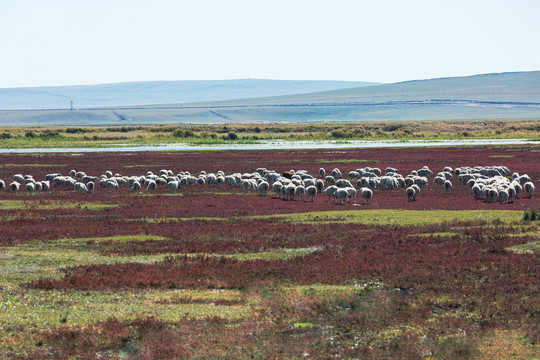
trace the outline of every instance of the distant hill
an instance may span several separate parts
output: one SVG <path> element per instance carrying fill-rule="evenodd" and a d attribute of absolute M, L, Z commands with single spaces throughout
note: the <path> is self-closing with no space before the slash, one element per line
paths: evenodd
<path fill-rule="evenodd" d="M 540 102 L 540 71 L 532 71 L 528 72 L 514 72 L 476 75 L 472 76 L 441 78 L 422 80 L 418 80 L 371 86 L 363 88 L 354 88 L 295 95 L 291 95 L 265 99 L 256 99 L 252 101 L 247 100 L 243 103 L 271 104 L 276 103 L 283 104 L 294 103 L 299 104 L 333 102 L 331 103 L 397 101 L 442 99 L 483 101 L 494 102 Z"/>
<path fill-rule="evenodd" d="M 263 79 L 241 79 L 239 80 L 192 81 L 169 81 L 135 82 L 93 85 L 19 88 L 0 88 L 0 110 L 5 109 L 69 109 L 71 100 L 75 108 L 104 107 L 112 107 L 138 105 L 216 101 L 286 95 L 368 86 L 376 84 L 368 82 L 326 81 L 269 80 Z"/>
<path fill-rule="evenodd" d="M 286 122 L 290 123 L 333 122 L 447 120 L 540 119 L 540 71 L 533 71 L 423 80 L 309 93 L 236 100 L 157 105 L 140 105 L 124 107 L 96 108 L 72 111 L 65 110 L 35 111 L 0 111 L 0 124 L 11 125 L 98 125 L 153 124 L 256 123 L 271 123 Z"/>

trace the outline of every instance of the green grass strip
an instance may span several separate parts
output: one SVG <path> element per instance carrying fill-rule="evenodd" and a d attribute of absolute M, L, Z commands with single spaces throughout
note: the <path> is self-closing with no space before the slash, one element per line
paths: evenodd
<path fill-rule="evenodd" d="M 539 253 L 540 251 L 540 240 L 538 241 L 532 242 L 524 244 L 512 246 L 513 247 L 508 247 L 507 250 L 515 253 L 522 254 L 529 253 L 527 254 Z"/>
<path fill-rule="evenodd" d="M 422 225 L 426 225 L 447 222 L 482 221 L 490 222 L 498 220 L 504 223 L 509 223 L 522 220 L 523 215 L 522 211 L 506 210 L 413 210 L 391 209 L 371 209 L 367 210 L 358 210 L 328 211 L 260 216 L 256 218 L 265 218 L 282 219 L 283 221 L 305 223 L 320 223 L 324 222 L 347 223 L 355 223 L 371 225 L 397 225 L 401 226 Z"/>
<path fill-rule="evenodd" d="M 43 210 L 66 209 L 74 209 L 97 210 L 101 210 L 120 207 L 120 204 L 106 204 L 83 202 L 70 202 L 66 203 L 52 202 L 41 202 L 18 200 L 2 200 L 0 203 L 0 210 L 13 210 L 24 209 Z M 27 196 L 33 196 L 32 194 Z"/>

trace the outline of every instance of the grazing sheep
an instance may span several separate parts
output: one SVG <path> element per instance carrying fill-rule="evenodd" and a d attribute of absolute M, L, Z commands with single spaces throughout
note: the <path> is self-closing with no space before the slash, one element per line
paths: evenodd
<path fill-rule="evenodd" d="M 289 200 L 294 201 L 295 196 L 295 192 L 296 186 L 291 183 L 291 184 L 288 185 L 283 187 L 282 189 L 284 192 L 283 200 Z"/>
<path fill-rule="evenodd" d="M 295 196 L 297 196 L 298 200 L 306 201 L 304 199 L 305 190 L 305 187 L 300 185 L 295 188 Z"/>
<path fill-rule="evenodd" d="M 363 187 L 360 189 L 360 193 L 363 199 L 363 203 L 366 204 L 370 204 L 371 202 L 372 197 L 373 193 L 372 190 L 366 187 Z"/>
<path fill-rule="evenodd" d="M 333 178 L 338 179 L 336 178 L 341 178 L 342 176 L 342 174 L 340 170 L 336 168 L 335 167 L 332 171 L 332 174 Z"/>
<path fill-rule="evenodd" d="M 335 179 L 334 177 L 329 175 L 330 176 L 326 176 L 325 178 L 325 182 L 328 183 L 334 184 L 335 183 Z"/>
<path fill-rule="evenodd" d="M 532 198 L 532 194 L 535 190 L 535 186 L 534 186 L 533 182 L 529 181 L 530 182 L 526 182 L 523 186 L 523 190 L 527 193 L 527 198 Z"/>
<path fill-rule="evenodd" d="M 344 189 L 347 191 L 347 197 L 350 198 L 353 203 L 356 203 L 356 199 L 357 191 L 354 187 L 348 187 Z"/>
<path fill-rule="evenodd" d="M 78 192 L 80 194 L 87 194 L 88 192 L 88 190 L 85 184 L 81 182 L 77 182 L 74 187 L 76 192 Z"/>
<path fill-rule="evenodd" d="M 179 182 L 177 181 L 171 181 L 167 183 L 167 187 L 168 187 L 170 193 L 176 193 L 179 187 Z"/>
<path fill-rule="evenodd" d="M 267 192 L 269 188 L 269 186 L 268 182 L 264 181 L 263 181 L 257 185 L 257 189 L 259 192 L 260 196 L 266 196 Z"/>
<path fill-rule="evenodd" d="M 140 185 L 139 181 L 134 181 L 132 185 L 130 190 L 133 192 L 137 192 L 140 191 L 141 187 L 141 183 Z"/>
<path fill-rule="evenodd" d="M 112 191 L 119 189 L 119 185 L 117 181 L 115 180 L 107 180 L 105 184 L 106 189 L 107 187 L 107 192 Z"/>
<path fill-rule="evenodd" d="M 353 186 L 350 181 L 344 179 L 340 179 L 336 181 L 335 184 L 338 188 L 342 188 L 353 187 Z"/>
<path fill-rule="evenodd" d="M 317 188 L 317 192 L 321 194 L 324 189 L 324 183 L 321 179 L 317 179 L 315 183 L 315 187 Z"/>
<path fill-rule="evenodd" d="M 471 193 L 474 195 L 475 199 L 477 199 L 481 198 L 483 194 L 482 189 L 479 185 L 475 184 L 471 189 Z M 515 191 L 514 192 L 515 194 Z"/>
<path fill-rule="evenodd" d="M 324 168 L 320 168 L 318 174 L 319 172 L 319 177 L 321 178 L 325 178 L 326 174 L 326 172 Z"/>
<path fill-rule="evenodd" d="M 44 180 L 46 181 L 41 181 L 42 187 L 42 191 L 45 192 L 50 190 L 50 181 L 48 180 Z"/>
<path fill-rule="evenodd" d="M 26 183 L 26 180 L 24 176 L 20 174 L 15 174 L 13 177 L 14 181 L 19 183 L 20 184 Z"/>
<path fill-rule="evenodd" d="M 18 193 L 20 189 L 20 183 L 16 181 L 12 181 L 14 182 L 10 183 L 9 188 L 11 193 L 18 194 Z"/>
<path fill-rule="evenodd" d="M 157 187 L 157 185 L 156 181 L 152 180 L 149 180 L 146 187 L 146 191 L 155 191 Z"/>
<path fill-rule="evenodd" d="M 417 194 L 415 189 L 411 186 L 406 189 L 407 199 L 408 197 L 408 202 L 411 202 L 416 200 L 416 196 Z"/>
<path fill-rule="evenodd" d="M 347 189 L 343 188 L 339 188 L 335 191 L 334 196 L 337 200 L 339 204 L 345 205 L 347 200 L 348 194 Z"/>
<path fill-rule="evenodd" d="M 507 189 L 501 189 L 498 193 L 498 201 L 500 204 L 507 203 L 508 203 L 509 199 L 509 193 Z"/>
<path fill-rule="evenodd" d="M 508 203 L 513 203 L 516 196 L 516 192 L 514 187 L 510 186 L 507 190 L 509 195 Z"/>
<path fill-rule="evenodd" d="M 316 186 L 308 186 L 307 188 L 306 186 L 305 193 L 307 194 L 309 203 L 310 202 L 314 202 L 316 198 L 318 191 Z"/>
<path fill-rule="evenodd" d="M 361 174 L 355 171 L 350 171 L 348 175 L 349 180 L 356 180 L 360 178 Z"/>
<path fill-rule="evenodd" d="M 369 178 L 369 188 L 374 189 L 378 188 L 380 184 L 380 179 L 378 178 Z"/>
<path fill-rule="evenodd" d="M 516 193 L 515 198 L 518 199 L 520 195 L 523 190 L 523 187 L 518 183 L 520 182 L 514 182 L 513 185 L 511 184 L 512 187 L 513 186 Z"/>
<path fill-rule="evenodd" d="M 5 188 L 5 184 L 4 180 L 0 180 L 0 190 L 4 190 Z"/>
<path fill-rule="evenodd" d="M 277 196 L 279 198 L 280 198 L 281 190 L 283 186 L 283 184 L 279 181 L 277 181 L 273 183 L 273 190 Z"/>
<path fill-rule="evenodd" d="M 206 186 L 206 181 L 204 177 L 201 176 L 197 178 L 197 183 L 199 187 L 204 187 L 205 184 Z"/>
<path fill-rule="evenodd" d="M 444 184 L 446 180 L 446 178 L 442 176 L 436 176 L 433 181 L 433 186 L 437 185 L 437 187 L 442 186 L 444 186 Z M 473 182 L 475 181 L 473 180 L 472 180 Z"/>
<path fill-rule="evenodd" d="M 89 193 L 94 193 L 95 183 L 91 181 L 87 183 L 86 182 L 86 186 Z"/>
<path fill-rule="evenodd" d="M 421 169 L 417 170 L 417 175 L 425 177 L 433 175 L 433 172 L 426 166 L 425 166 Z"/>
<path fill-rule="evenodd" d="M 248 193 L 251 188 L 252 184 L 249 180 L 242 180 L 241 185 L 242 190 L 244 193 Z"/>
<path fill-rule="evenodd" d="M 399 187 L 399 184 L 395 178 L 391 176 L 384 176 L 380 178 L 381 184 L 381 190 L 391 190 L 395 189 Z"/>
<path fill-rule="evenodd" d="M 497 198 L 498 200 L 498 191 L 496 188 L 489 186 L 488 186 L 484 188 L 484 197 L 486 202 L 489 203 L 493 203 Z"/>
<path fill-rule="evenodd" d="M 518 180 L 521 186 L 523 186 L 528 182 L 532 182 L 531 178 L 526 174 L 519 176 Z"/>
<path fill-rule="evenodd" d="M 447 179 L 444 183 L 444 188 L 446 192 L 449 192 L 452 188 L 452 183 L 448 180 Z"/>
<path fill-rule="evenodd" d="M 215 183 L 217 188 L 220 189 L 222 188 L 224 183 L 226 183 L 231 187 L 235 187 L 237 186 L 236 181 L 233 177 L 229 177 L 230 179 L 231 180 L 227 181 L 227 177 L 225 177 L 221 175 L 220 175 L 216 177 L 216 181 Z"/>
<path fill-rule="evenodd" d="M 25 187 L 26 191 L 27 192 L 31 194 L 35 191 L 35 188 L 34 183 L 30 182 L 28 183 L 27 183 Z"/>
<path fill-rule="evenodd" d="M 333 185 L 331 185 L 324 190 L 325 194 L 326 195 L 327 195 L 329 200 L 331 200 L 333 198 L 334 194 L 338 188 L 337 186 Z"/>
<path fill-rule="evenodd" d="M 41 182 L 38 182 L 34 183 L 35 190 L 38 194 L 41 193 L 41 192 L 43 188 L 42 189 L 42 184 Z"/>

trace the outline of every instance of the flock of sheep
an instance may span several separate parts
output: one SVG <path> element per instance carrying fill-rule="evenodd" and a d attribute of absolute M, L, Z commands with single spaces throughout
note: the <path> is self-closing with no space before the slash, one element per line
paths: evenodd
<path fill-rule="evenodd" d="M 72 170 L 68 176 L 57 173 L 46 175 L 44 181 L 37 181 L 30 175 L 15 174 L 9 186 L 10 193 L 18 193 L 23 185 L 26 193 L 38 193 L 50 190 L 51 184 L 55 187 L 70 187 L 80 194 L 93 193 L 97 184 L 109 192 L 114 191 L 123 186 L 129 186 L 132 192 L 147 191 L 154 191 L 160 186 L 166 186 L 171 193 L 188 186 L 240 187 L 243 192 L 258 191 L 261 196 L 266 196 L 270 189 L 275 193 L 276 197 L 285 200 L 302 200 L 315 201 L 317 194 L 325 194 L 329 199 L 344 205 L 349 201 L 356 203 L 357 193 L 361 196 L 364 204 L 370 204 L 375 189 L 385 190 L 405 189 L 408 201 L 415 201 L 421 190 L 429 186 L 428 176 L 433 176 L 433 172 L 426 166 L 403 177 L 396 168 L 387 167 L 384 173 L 378 168 L 366 167 L 349 172 L 346 180 L 339 169 L 335 168 L 328 175 L 324 168 L 320 168 L 318 174 L 313 175 L 304 170 L 292 170 L 280 173 L 260 167 L 253 173 L 236 173 L 228 175 L 221 171 L 214 173 L 201 172 L 195 176 L 186 171 L 175 174 L 170 170 L 161 169 L 157 175 L 150 171 L 141 176 L 124 176 L 107 171 L 99 177 L 90 176 L 83 172 Z M 530 177 L 525 174 L 511 173 L 506 166 L 472 167 L 465 166 L 454 169 L 446 167 L 433 178 L 433 186 L 442 187 L 448 192 L 453 188 L 451 179 L 456 177 L 460 184 L 467 184 L 475 199 L 483 199 L 489 203 L 498 202 L 502 204 L 513 202 L 523 192 L 532 197 L 535 187 Z M 0 191 L 6 188 L 5 182 L 0 179 Z"/>

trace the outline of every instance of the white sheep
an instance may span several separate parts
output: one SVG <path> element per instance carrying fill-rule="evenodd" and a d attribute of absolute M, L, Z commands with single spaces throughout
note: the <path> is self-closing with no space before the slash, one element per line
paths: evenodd
<path fill-rule="evenodd" d="M 301 185 L 300 186 L 296 186 L 295 191 L 295 195 L 298 199 L 299 200 L 305 201 L 304 199 L 305 191 L 305 187 Z"/>
<path fill-rule="evenodd" d="M 119 189 L 119 184 L 116 180 L 111 178 L 105 182 L 105 187 L 107 188 L 107 192 L 113 191 Z"/>
<path fill-rule="evenodd" d="M 13 177 L 14 181 L 20 184 L 26 183 L 26 181 L 25 177 L 21 174 L 15 174 Z"/>
<path fill-rule="evenodd" d="M 325 194 L 326 195 L 327 195 L 329 200 L 331 200 L 334 196 L 334 194 L 338 188 L 337 186 L 333 185 L 331 185 L 324 190 Z"/>
<path fill-rule="evenodd" d="M 306 186 L 305 193 L 307 194 L 309 203 L 310 202 L 314 202 L 318 191 L 316 186 L 308 186 L 307 188 Z"/>
<path fill-rule="evenodd" d="M 315 183 L 315 187 L 317 188 L 317 192 L 321 194 L 324 189 L 324 183 L 321 179 L 317 179 Z"/>
<path fill-rule="evenodd" d="M 244 193 L 248 193 L 251 188 L 252 184 L 249 180 L 245 179 L 247 180 L 242 180 L 241 185 L 242 190 Z"/>
<path fill-rule="evenodd" d="M 167 187 L 168 187 L 170 193 L 176 193 L 179 187 L 179 182 L 177 181 L 171 181 L 167 183 Z"/>
<path fill-rule="evenodd" d="M 444 184 L 446 180 L 446 178 L 442 176 L 436 176 L 433 181 L 433 186 L 437 185 L 437 187 L 442 186 L 444 186 Z M 471 179 L 471 181 L 472 181 L 474 182 L 475 181 Z"/>
<path fill-rule="evenodd" d="M 509 199 L 509 193 L 507 189 L 500 189 L 498 193 L 498 200 L 500 204 L 507 203 L 508 203 Z"/>
<path fill-rule="evenodd" d="M 0 190 L 4 190 L 5 188 L 5 184 L 4 180 L 0 180 Z"/>
<path fill-rule="evenodd" d="M 535 190 L 535 185 L 530 180 L 523 185 L 523 189 L 527 194 L 527 198 L 532 198 L 532 195 Z"/>
<path fill-rule="evenodd" d="M 41 193 L 42 189 L 43 189 L 42 184 L 41 182 L 37 182 L 35 183 L 34 184 L 35 190 L 38 194 Z"/>
<path fill-rule="evenodd" d="M 338 168 L 334 168 L 332 171 L 332 174 L 333 178 L 338 179 L 336 178 L 340 178 L 342 177 L 342 173 L 341 172 Z"/>
<path fill-rule="evenodd" d="M 262 181 L 257 185 L 257 189 L 259 192 L 260 196 L 266 196 L 267 192 L 269 188 L 269 186 L 268 182 L 264 181 Z"/>
<path fill-rule="evenodd" d="M 9 188 L 11 193 L 18 194 L 18 193 L 20 189 L 20 183 L 16 181 L 12 181 L 14 182 L 10 183 Z"/>
<path fill-rule="evenodd" d="M 150 179 L 147 183 L 146 190 L 149 191 L 155 191 L 157 187 L 157 185 L 156 181 Z"/>
<path fill-rule="evenodd" d="M 360 190 L 360 193 L 363 199 L 363 203 L 366 204 L 370 204 L 373 194 L 372 190 L 366 187 L 362 187 Z"/>
<path fill-rule="evenodd" d="M 350 181 L 344 179 L 340 179 L 335 182 L 335 185 L 339 188 L 353 187 Z"/>
<path fill-rule="evenodd" d="M 42 187 L 42 191 L 45 192 L 50 190 L 50 181 L 48 180 L 43 180 L 45 181 L 41 181 Z"/>
<path fill-rule="evenodd" d="M 35 188 L 34 183 L 30 182 L 28 183 L 27 183 L 25 187 L 26 191 L 27 192 L 31 194 L 35 191 Z"/>
<path fill-rule="evenodd" d="M 279 199 L 281 194 L 281 188 L 282 190 L 283 184 L 279 181 L 275 181 L 272 186 L 274 192 Z"/>
<path fill-rule="evenodd" d="M 345 205 L 346 203 L 347 198 L 348 194 L 347 195 L 347 190 L 343 188 L 339 188 L 334 192 L 333 196 L 337 199 L 339 205 L 340 204 Z"/>
<path fill-rule="evenodd" d="M 296 186 L 292 183 L 282 188 L 282 191 L 284 188 L 284 195 L 283 200 L 291 200 L 293 201 L 295 197 L 295 192 Z"/>
<path fill-rule="evenodd" d="M 350 198 L 353 203 L 356 203 L 356 199 L 357 191 L 354 187 L 348 187 L 344 189 L 347 191 L 347 197 Z"/>
<path fill-rule="evenodd" d="M 417 174 L 418 176 L 422 176 L 424 177 L 433 175 L 433 172 L 426 166 L 425 166 L 421 169 L 417 170 Z"/>
<path fill-rule="evenodd" d="M 86 182 L 86 186 L 89 193 L 94 193 L 95 183 L 91 181 L 87 183 Z"/>
<path fill-rule="evenodd" d="M 406 189 L 407 199 L 408 197 L 408 202 L 411 202 L 416 200 L 416 190 L 411 186 Z"/>
<path fill-rule="evenodd" d="M 325 178 L 326 174 L 326 173 L 325 169 L 321 167 L 319 170 L 319 177 L 321 178 Z"/>
<path fill-rule="evenodd" d="M 526 174 L 519 176 L 518 180 L 520 184 L 520 185 L 524 186 L 526 182 L 532 182 L 530 177 Z"/>
<path fill-rule="evenodd" d="M 74 187 L 76 192 L 78 192 L 80 194 L 87 194 L 88 192 L 88 190 L 85 184 L 81 182 L 77 182 Z"/>
<path fill-rule="evenodd" d="M 446 192 L 449 192 L 452 188 L 452 183 L 448 180 L 447 179 L 444 183 L 444 188 Z"/>
<path fill-rule="evenodd" d="M 141 185 L 139 181 L 134 181 L 132 185 L 130 190 L 133 192 L 136 192 L 140 191 L 141 187 Z"/>
<path fill-rule="evenodd" d="M 515 198 L 518 199 L 520 195 L 523 190 L 523 188 L 520 184 L 520 183 L 516 181 L 511 184 L 511 186 L 513 186 L 516 193 Z"/>

